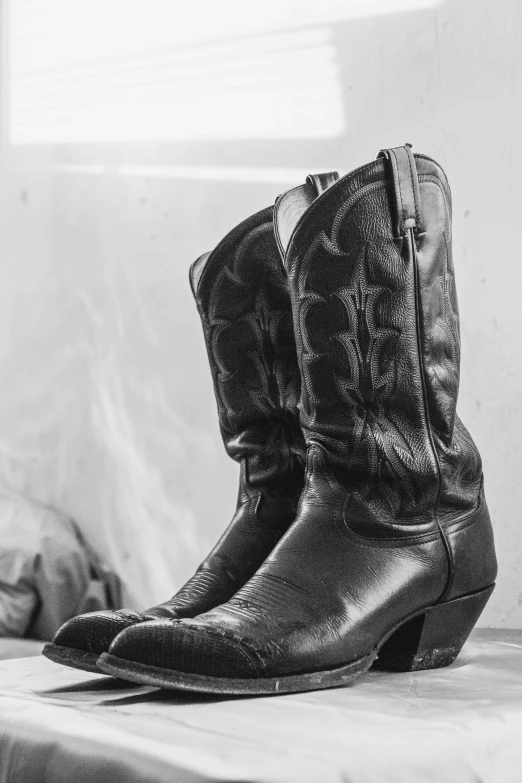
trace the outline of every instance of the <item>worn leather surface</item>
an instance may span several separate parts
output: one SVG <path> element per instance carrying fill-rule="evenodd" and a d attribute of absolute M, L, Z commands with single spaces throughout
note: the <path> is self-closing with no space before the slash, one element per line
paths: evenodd
<path fill-rule="evenodd" d="M 54 643 L 60 645 L 100 655 L 107 650 L 113 640 L 120 632 L 134 624 L 145 619 L 140 613 L 126 610 L 106 610 L 78 615 L 61 626 L 54 638 Z"/>
<path fill-rule="evenodd" d="M 221 431 L 227 453 L 241 465 L 238 503 L 234 517 L 221 539 L 190 580 L 168 601 L 141 614 L 125 612 L 103 612 L 77 617 L 62 627 L 55 638 L 55 643 L 93 652 L 105 652 L 114 636 L 126 627 L 157 617 L 191 617 L 226 601 L 252 576 L 294 519 L 304 479 L 305 445 L 299 422 L 298 405 L 300 386 L 290 301 L 285 274 L 273 232 L 273 208 L 268 208 L 246 220 L 224 238 L 215 250 L 199 258 L 191 268 L 191 284 L 201 318 L 214 385 Z"/>
<path fill-rule="evenodd" d="M 305 484 L 296 521 L 258 571 L 230 601 L 194 619 L 174 624 L 150 622 L 123 632 L 111 646 L 112 655 L 179 671 L 229 677 L 273 676 L 330 668 L 355 660 L 376 647 L 384 636 L 415 611 L 489 586 L 495 580 L 496 564 L 490 521 L 483 492 L 481 462 L 471 438 L 456 416 L 459 369 L 459 329 L 451 251 L 450 193 L 441 167 L 426 157 L 391 152 L 340 180 L 310 205 L 303 188 L 279 200 L 277 222 L 287 244 L 286 257 L 302 385 L 301 422 L 308 448 Z"/>

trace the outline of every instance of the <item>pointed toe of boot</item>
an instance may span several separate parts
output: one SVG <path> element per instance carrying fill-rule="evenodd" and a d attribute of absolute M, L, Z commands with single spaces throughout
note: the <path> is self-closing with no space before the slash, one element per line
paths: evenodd
<path fill-rule="evenodd" d="M 112 641 L 123 630 L 140 621 L 141 615 L 137 613 L 124 611 L 100 611 L 77 616 L 66 623 L 59 629 L 53 640 L 54 644 L 100 654 L 108 650 Z"/>
<path fill-rule="evenodd" d="M 206 628 L 181 621 L 151 621 L 129 628 L 118 635 L 110 647 L 109 654 L 103 656 L 100 663 L 103 670 L 114 675 L 140 682 L 153 682 L 168 687 L 176 684 L 177 679 L 186 675 L 212 678 L 237 678 L 246 679 L 259 677 L 258 672 L 250 651 L 237 640 L 219 633 L 209 632 Z M 159 683 L 158 677 L 164 681 Z"/>
<path fill-rule="evenodd" d="M 142 620 L 142 616 L 138 613 L 127 611 L 98 611 L 77 616 L 68 621 L 58 629 L 52 642 L 46 645 L 43 652 L 45 656 L 54 661 L 69 666 L 95 672 L 100 672 L 97 663 L 99 656 L 108 650 L 112 641 L 121 631 Z"/>

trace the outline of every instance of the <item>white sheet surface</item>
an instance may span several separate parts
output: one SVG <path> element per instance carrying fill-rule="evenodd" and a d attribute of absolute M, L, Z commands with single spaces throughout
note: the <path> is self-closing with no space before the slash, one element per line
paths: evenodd
<path fill-rule="evenodd" d="M 32 657 L 40 655 L 45 642 L 31 639 L 15 638 L 5 637 L 7 638 L 0 638 L 0 661 L 3 660 L 27 657 Z"/>
<path fill-rule="evenodd" d="M 155 690 L 67 669 L 39 657 L 0 662 L 0 783 L 172 783 L 197 781 L 355 783 L 519 783 L 522 779 L 522 631 L 477 630 L 455 664 L 446 669 L 410 674 L 369 673 L 351 687 L 313 693 L 253 699 L 212 699 Z"/>

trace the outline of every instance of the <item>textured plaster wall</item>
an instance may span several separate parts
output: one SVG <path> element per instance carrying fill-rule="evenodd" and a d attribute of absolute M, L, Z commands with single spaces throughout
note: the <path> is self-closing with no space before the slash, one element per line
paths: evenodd
<path fill-rule="evenodd" d="M 74 515 L 91 541 L 125 578 L 129 602 L 138 607 L 169 596 L 191 572 L 228 521 L 235 502 L 237 468 L 223 453 L 201 331 L 187 280 L 188 265 L 247 214 L 270 203 L 302 173 L 335 167 L 347 171 L 372 159 L 380 147 L 411 141 L 415 149 L 438 159 L 447 171 L 454 195 L 454 252 L 462 326 L 462 378 L 459 411 L 482 452 L 488 498 L 496 532 L 500 569 L 498 586 L 481 624 L 522 627 L 522 481 L 522 413 L 521 261 L 517 247 L 522 208 L 522 87 L 521 74 L 522 6 L 515 0 L 450 0 L 428 10 L 329 23 L 338 61 L 346 130 L 335 139 L 211 142 L 148 145 L 12 147 L 5 133 L 0 155 L 0 483 L 41 503 L 52 505 Z M 294 168 L 295 176 L 276 173 L 265 182 L 124 175 L 120 166 L 130 164 Z"/>

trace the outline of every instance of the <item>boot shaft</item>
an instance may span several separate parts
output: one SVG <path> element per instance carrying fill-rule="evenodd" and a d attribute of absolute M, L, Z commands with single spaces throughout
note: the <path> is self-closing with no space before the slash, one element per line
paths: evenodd
<path fill-rule="evenodd" d="M 198 259 L 190 270 L 191 284 L 202 322 L 217 404 L 220 427 L 226 450 L 233 459 L 243 463 L 244 479 L 253 486 L 280 480 L 299 463 L 303 465 L 305 448 L 299 422 L 298 406 L 300 385 L 290 302 L 284 270 L 273 232 L 273 209 L 269 208 L 250 217 L 228 234 L 213 251 Z"/>
<path fill-rule="evenodd" d="M 423 156 L 413 156 L 408 147 L 385 151 L 375 161 L 346 176 L 313 203 L 296 223 L 286 250 L 285 262 L 289 277 L 302 382 L 301 421 L 313 460 L 325 459 L 349 492 L 350 515 L 367 531 L 382 532 L 382 522 L 393 525 L 424 525 L 428 531 L 437 517 L 467 512 L 477 503 L 481 480 L 481 464 L 476 448 L 456 414 L 460 360 L 458 315 L 451 250 L 451 197 L 446 177 L 437 163 Z"/>

